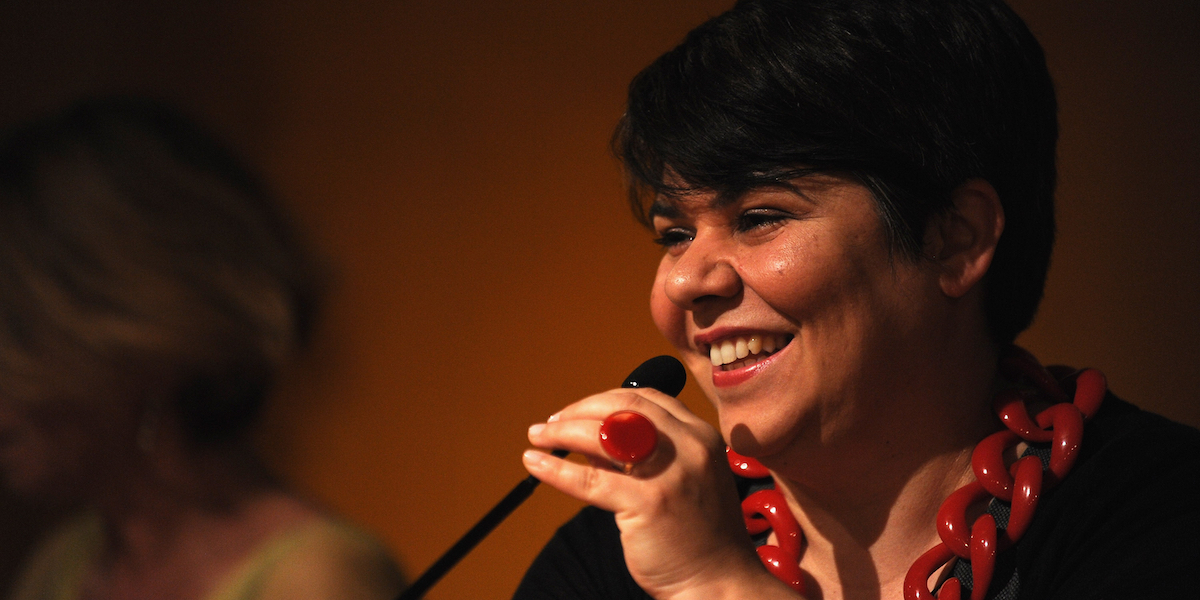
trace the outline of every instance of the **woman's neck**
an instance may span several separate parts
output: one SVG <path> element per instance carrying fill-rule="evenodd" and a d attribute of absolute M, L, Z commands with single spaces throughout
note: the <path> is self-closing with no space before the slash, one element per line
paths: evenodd
<path fill-rule="evenodd" d="M 899 597 L 904 576 L 917 557 L 938 542 L 935 520 L 938 509 L 952 492 L 972 480 L 971 455 L 976 443 L 1001 427 L 991 408 L 997 358 L 982 355 L 968 364 L 961 358 L 920 378 L 913 377 L 907 389 L 899 388 L 879 405 L 895 409 L 841 439 L 802 441 L 782 456 L 763 460 L 771 469 L 807 539 L 801 565 L 816 581 L 825 599 Z"/>
<path fill-rule="evenodd" d="M 970 460 L 973 445 L 928 458 L 922 465 L 911 467 L 892 461 L 879 461 L 861 470 L 859 483 L 855 488 L 832 491 L 777 477 L 777 483 L 804 532 L 805 542 L 801 565 L 815 580 L 824 600 L 847 598 L 887 598 L 886 591 L 900 592 L 903 578 L 914 561 L 938 541 L 935 522 L 937 510 L 948 495 L 971 479 Z"/>
<path fill-rule="evenodd" d="M 166 598 L 201 598 L 213 584 L 242 562 L 262 541 L 277 532 L 311 518 L 316 511 L 286 493 L 267 475 L 247 449 L 235 447 L 196 449 L 171 439 L 161 439 L 152 452 L 130 462 L 131 467 L 115 475 L 96 499 L 95 505 L 104 523 L 105 538 L 101 554 L 85 583 L 86 597 L 110 599 L 155 597 L 154 592 L 166 592 Z"/>

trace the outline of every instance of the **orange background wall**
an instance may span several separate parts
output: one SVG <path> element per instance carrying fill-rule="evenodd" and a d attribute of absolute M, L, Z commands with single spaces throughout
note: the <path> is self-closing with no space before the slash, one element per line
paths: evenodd
<path fill-rule="evenodd" d="M 605 147 L 631 75 L 731 0 L 408 0 L 331 2 L 267 0 L 215 2 L 131 0 L 121 3 L 44 0 L 0 5 L 0 124 L 41 113 L 82 92 L 141 91 L 172 99 L 211 124 L 271 179 L 313 239 L 338 267 L 338 285 L 313 352 L 281 388 L 262 435 L 264 452 L 297 487 L 379 533 L 414 575 L 424 569 L 520 478 L 526 427 L 583 395 L 616 385 L 641 359 L 670 350 L 653 329 L 645 304 L 658 252 L 623 208 L 618 169 Z M 1042 313 L 1021 341 L 1047 361 L 1101 367 L 1117 392 L 1145 407 L 1200 425 L 1198 304 L 1200 93 L 1200 7 L 1193 0 L 1021 2 L 1014 4 L 1043 42 L 1060 91 L 1062 126 L 1059 244 Z M 580 505 L 543 488 L 427 596 L 432 599 L 507 597 L 539 547 Z M 29 531 L 8 523 L 5 562 L 8 566 Z M 684 393 L 692 407 L 712 415 L 691 385 Z M 10 523 L 29 508 L 12 505 Z"/>

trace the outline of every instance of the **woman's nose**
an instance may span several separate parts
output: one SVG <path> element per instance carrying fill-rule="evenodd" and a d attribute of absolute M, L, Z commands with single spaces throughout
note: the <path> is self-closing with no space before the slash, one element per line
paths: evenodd
<path fill-rule="evenodd" d="M 741 292 L 742 282 L 727 253 L 720 241 L 696 237 L 677 259 L 667 274 L 664 284 L 664 291 L 671 301 L 682 308 L 693 311 L 702 305 L 737 296 Z"/>

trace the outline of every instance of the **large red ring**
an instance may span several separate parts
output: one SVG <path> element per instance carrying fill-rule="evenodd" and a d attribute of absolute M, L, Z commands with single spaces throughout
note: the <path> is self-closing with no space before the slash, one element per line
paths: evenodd
<path fill-rule="evenodd" d="M 657 430 L 653 423 L 642 414 L 632 411 L 618 411 L 608 416 L 601 424 L 599 433 L 600 443 L 604 451 L 615 461 L 627 467 L 642 461 L 649 457 L 654 451 L 657 445 Z"/>

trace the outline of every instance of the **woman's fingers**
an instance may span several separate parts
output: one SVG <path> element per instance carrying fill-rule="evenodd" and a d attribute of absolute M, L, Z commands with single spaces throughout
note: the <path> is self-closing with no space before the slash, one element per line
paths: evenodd
<path fill-rule="evenodd" d="M 634 491 L 629 488 L 628 483 L 620 480 L 628 476 L 614 470 L 575 463 L 569 460 L 561 459 L 539 450 L 527 450 L 523 456 L 524 465 L 529 473 L 543 482 L 579 500 L 606 510 L 615 512 L 629 503 L 625 496 Z"/>
<path fill-rule="evenodd" d="M 674 458 L 674 447 L 669 432 L 657 431 L 655 444 L 653 450 L 637 458 L 636 464 L 627 469 L 624 461 L 628 458 L 610 455 L 604 448 L 601 438 L 603 422 L 591 419 L 573 419 L 558 419 L 542 424 L 535 424 L 529 428 L 529 441 L 535 446 L 545 449 L 567 450 L 587 457 L 592 466 L 619 471 L 627 471 L 640 477 L 649 477 L 667 467 Z M 676 425 L 667 429 L 679 432 L 680 428 Z"/>
<path fill-rule="evenodd" d="M 600 421 L 589 419 L 556 419 L 543 424 L 535 424 L 530 427 L 528 433 L 529 440 L 534 446 L 547 449 L 560 449 L 592 456 L 600 456 L 599 439 Z"/>
<path fill-rule="evenodd" d="M 695 414 L 676 398 L 649 388 L 632 389 L 628 388 L 618 388 L 585 398 L 566 407 L 552 416 L 550 420 L 569 419 L 593 419 L 601 421 L 613 413 L 624 410 L 630 410 L 651 416 L 651 420 L 658 422 L 651 413 L 658 410 L 680 421 L 687 423 L 700 420 Z"/>
<path fill-rule="evenodd" d="M 643 588 L 669 594 L 671 590 L 682 589 L 736 563 L 750 565 L 747 569 L 756 573 L 762 569 L 746 535 L 733 476 L 724 459 L 724 442 L 718 432 L 675 399 L 651 389 L 617 389 L 586 398 L 563 409 L 547 422 L 530 427 L 529 441 L 541 450 L 528 450 L 522 459 L 528 471 L 543 482 L 579 500 L 614 513 L 630 573 Z M 613 414 L 631 410 L 651 421 L 658 441 L 648 456 L 625 472 L 622 465 L 606 453 L 600 439 L 601 424 Z M 561 459 L 547 453 L 551 449 L 567 450 L 587 457 L 588 463 Z M 617 452 L 623 457 L 636 455 Z"/>
<path fill-rule="evenodd" d="M 540 450 L 528 451 L 523 460 L 528 471 L 540 480 L 580 500 L 617 512 L 644 502 L 637 494 L 646 490 L 640 484 L 668 472 L 673 474 L 657 485 L 671 487 L 682 471 L 705 470 L 710 466 L 690 464 L 706 454 L 707 447 L 724 447 L 719 434 L 674 398 L 652 389 L 619 388 L 589 397 L 572 404 L 542 423 L 529 427 L 529 441 Z M 657 441 L 650 453 L 636 452 L 635 463 L 627 463 L 629 456 L 610 456 L 601 440 L 602 423 L 611 416 L 622 411 L 633 411 L 645 417 L 652 426 Z M 548 450 L 563 450 L 585 456 L 590 464 L 569 461 L 548 455 Z M 689 465 L 676 464 L 682 456 Z"/>

